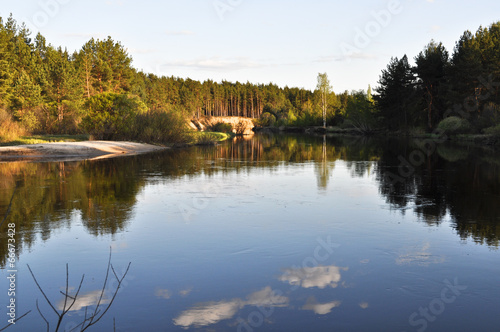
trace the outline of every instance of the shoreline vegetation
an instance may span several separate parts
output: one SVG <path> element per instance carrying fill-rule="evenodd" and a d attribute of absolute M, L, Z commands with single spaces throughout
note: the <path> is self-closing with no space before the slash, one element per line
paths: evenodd
<path fill-rule="evenodd" d="M 272 83 L 262 84 L 207 80 L 203 82 L 175 77 L 158 76 L 135 69 L 125 47 L 110 37 L 102 40 L 92 38 L 79 49 L 72 53 L 62 47 L 54 47 L 39 33 L 33 36 L 23 23 L 18 24 L 12 15 L 6 19 L 0 18 L 0 146 L 7 144 L 42 143 L 60 140 L 131 141 L 163 146 L 184 146 L 194 144 L 214 144 L 235 134 L 246 134 L 238 124 L 215 120 L 203 128 L 189 125 L 204 119 L 242 118 L 252 121 L 252 127 L 295 132 L 359 135 L 382 135 L 420 137 L 431 137 L 438 132 L 457 140 L 471 141 L 496 145 L 500 134 L 500 21 L 479 29 L 474 33 L 467 31 L 460 36 L 451 55 L 440 42 L 431 41 L 413 60 L 406 55 L 391 58 L 387 68 L 382 71 L 376 88 L 335 94 L 326 73 L 319 73 L 316 89 L 280 87 Z"/>
<path fill-rule="evenodd" d="M 416 139 L 435 139 L 441 136 L 440 140 L 445 136 L 445 141 L 465 142 L 474 144 L 478 144 L 492 146 L 500 145 L 500 136 L 492 134 L 463 134 L 449 135 L 444 132 L 428 133 L 416 130 L 412 132 L 402 131 L 394 131 L 374 130 L 369 133 L 365 133 L 353 128 L 343 129 L 339 127 L 327 127 L 325 128 L 321 126 L 301 127 L 286 126 L 276 127 L 273 126 L 269 127 L 255 127 L 254 129 L 256 133 L 293 133 L 319 135 L 352 136 L 375 137 L 396 137 Z"/>

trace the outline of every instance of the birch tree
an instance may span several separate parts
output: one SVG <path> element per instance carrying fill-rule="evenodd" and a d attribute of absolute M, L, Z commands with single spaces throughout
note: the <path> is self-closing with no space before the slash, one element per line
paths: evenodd
<path fill-rule="evenodd" d="M 328 97 L 331 92 L 332 89 L 330 85 L 330 82 L 326 73 L 319 73 L 317 79 L 317 90 L 319 91 L 321 100 L 321 104 L 323 119 L 323 127 L 326 128 L 326 116 L 328 105 Z"/>

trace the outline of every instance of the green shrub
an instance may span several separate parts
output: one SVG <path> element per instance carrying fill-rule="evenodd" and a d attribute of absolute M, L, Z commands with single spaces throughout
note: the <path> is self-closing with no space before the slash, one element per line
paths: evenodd
<path fill-rule="evenodd" d="M 500 124 L 498 124 L 498 125 L 487 128 L 483 130 L 484 133 L 489 135 L 500 136 Z"/>
<path fill-rule="evenodd" d="M 13 117 L 6 111 L 0 108 L 0 142 L 9 142 L 17 140 L 21 136 L 26 135 L 26 131 L 18 122 L 14 121 Z"/>
<path fill-rule="evenodd" d="M 259 126 L 266 127 L 270 126 L 274 126 L 276 121 L 276 117 L 272 114 L 268 113 L 262 113 L 259 120 Z"/>
<path fill-rule="evenodd" d="M 454 135 L 467 133 L 470 129 L 470 123 L 465 119 L 459 117 L 453 116 L 452 116 L 442 120 L 438 125 L 438 129 L 439 129 L 448 135 Z"/>
<path fill-rule="evenodd" d="M 163 144 L 172 143 L 185 143 L 192 140 L 191 133 L 186 124 L 186 119 L 182 112 L 174 109 L 170 110 L 151 110 L 136 116 L 135 122 L 133 128 L 133 133 L 130 138 L 149 143 L 159 143 Z"/>
<path fill-rule="evenodd" d="M 131 136 L 136 116 L 147 112 L 147 107 L 138 97 L 112 93 L 104 93 L 92 97 L 85 103 L 85 107 L 87 114 L 82 120 L 81 126 L 85 132 L 92 135 L 97 139 L 119 139 L 128 138 Z"/>
<path fill-rule="evenodd" d="M 214 132 L 231 133 L 233 130 L 233 128 L 231 124 L 222 122 L 217 122 L 219 123 L 212 124 L 212 125 L 207 127 L 206 131 Z"/>
<path fill-rule="evenodd" d="M 223 141 L 229 138 L 231 136 L 227 134 L 219 132 L 198 132 L 194 133 L 193 141 L 192 142 L 198 145 L 214 145 L 219 142 Z"/>

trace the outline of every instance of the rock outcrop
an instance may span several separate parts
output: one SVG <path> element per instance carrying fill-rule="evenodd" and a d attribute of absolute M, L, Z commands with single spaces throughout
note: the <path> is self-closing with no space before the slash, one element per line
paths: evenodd
<path fill-rule="evenodd" d="M 253 130 L 254 126 L 252 119 L 248 118 L 240 117 L 203 117 L 205 118 L 192 119 L 189 125 L 192 129 L 196 128 L 196 130 L 205 131 L 207 127 L 213 126 L 214 124 L 221 123 L 226 123 L 231 124 L 234 133 L 242 135 L 252 135 L 254 134 Z"/>

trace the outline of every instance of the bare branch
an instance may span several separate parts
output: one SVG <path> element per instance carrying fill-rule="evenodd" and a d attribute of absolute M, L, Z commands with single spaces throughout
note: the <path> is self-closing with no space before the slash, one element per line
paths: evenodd
<path fill-rule="evenodd" d="M 14 321 L 16 322 L 16 323 L 24 317 L 28 315 L 31 311 L 31 310 L 22 315 Z M 5 330 L 13 325 L 14 324 L 9 324 L 4 327 L 0 329 L 0 332 Z"/>
<path fill-rule="evenodd" d="M 107 268 L 105 277 L 98 301 L 97 301 L 95 309 L 89 314 L 87 305 L 85 308 L 85 315 L 83 321 L 72 329 L 70 330 L 73 331 L 79 329 L 81 332 L 96 324 L 107 312 L 113 303 L 124 280 L 131 266 L 131 262 L 130 261 L 123 275 L 119 277 L 111 263 L 112 253 L 111 247 L 110 249 Z M 64 297 L 64 303 L 61 313 L 57 310 L 47 296 L 38 282 L 34 274 L 29 265 L 28 268 L 36 284 L 46 301 L 58 317 L 57 326 L 54 331 L 58 331 L 66 314 L 68 313 L 75 304 L 79 295 L 84 281 L 85 275 L 82 276 L 76 292 L 74 296 L 69 295 L 69 265 L 66 263 L 66 283 L 65 292 L 61 291 L 60 292 Z M 110 270 L 111 270 L 118 283 L 113 295 L 109 303 L 106 307 L 101 309 L 105 295 L 110 276 Z M 47 331 L 49 331 L 49 323 L 39 308 L 37 299 L 36 303 L 38 311 L 47 325 Z M 114 319 L 114 329 L 116 330 L 116 324 Z"/>
<path fill-rule="evenodd" d="M 105 278 L 102 289 L 100 295 L 100 296 L 93 314 L 91 316 L 92 318 L 88 326 L 91 326 L 93 322 L 93 320 L 97 315 L 98 310 L 101 304 L 102 299 L 104 295 L 106 286 L 108 281 L 110 268 L 111 266 L 112 248 L 110 247 L 107 269 Z"/>
<path fill-rule="evenodd" d="M 55 331 L 57 332 L 58 331 L 63 319 L 64 314 L 65 314 L 67 302 L 68 298 L 65 296 L 64 301 L 62 312 L 59 317 Z M 65 290 L 67 295 L 68 291 L 69 285 L 68 287 L 69 281 L 69 271 L 68 264 L 66 264 L 66 286 Z"/>
<path fill-rule="evenodd" d="M 95 324 L 105 315 L 113 303 L 117 295 L 122 283 L 126 276 L 130 268 L 131 264 L 131 262 L 129 262 L 129 263 L 126 270 L 121 278 L 117 278 L 118 284 L 116 289 L 110 302 L 106 308 L 103 312 L 96 320 L 89 323 L 90 324 L 81 331 L 83 331 Z"/>
<path fill-rule="evenodd" d="M 38 288 L 39 289 L 46 300 L 47 302 L 56 314 L 59 318 L 60 316 L 60 315 L 58 311 L 55 308 L 39 284 L 36 278 L 29 265 L 29 263 L 27 266 Z"/>
<path fill-rule="evenodd" d="M 75 299 L 75 298 L 68 294 L 66 294 L 62 291 L 60 291 L 61 294 L 71 299 Z"/>
<path fill-rule="evenodd" d="M 42 318 L 45 322 L 47 326 L 47 332 L 51 331 L 50 330 L 50 323 L 48 321 L 44 316 L 41 311 L 39 307 L 38 300 L 37 298 L 36 302 L 36 306 L 39 313 Z"/>
<path fill-rule="evenodd" d="M 67 312 L 69 312 L 75 303 L 77 299 L 79 293 L 81 289 L 85 276 L 85 274 L 83 274 L 76 293 L 75 294 L 74 298 L 73 299 L 72 297 L 73 301 L 70 305 L 67 310 Z"/>

